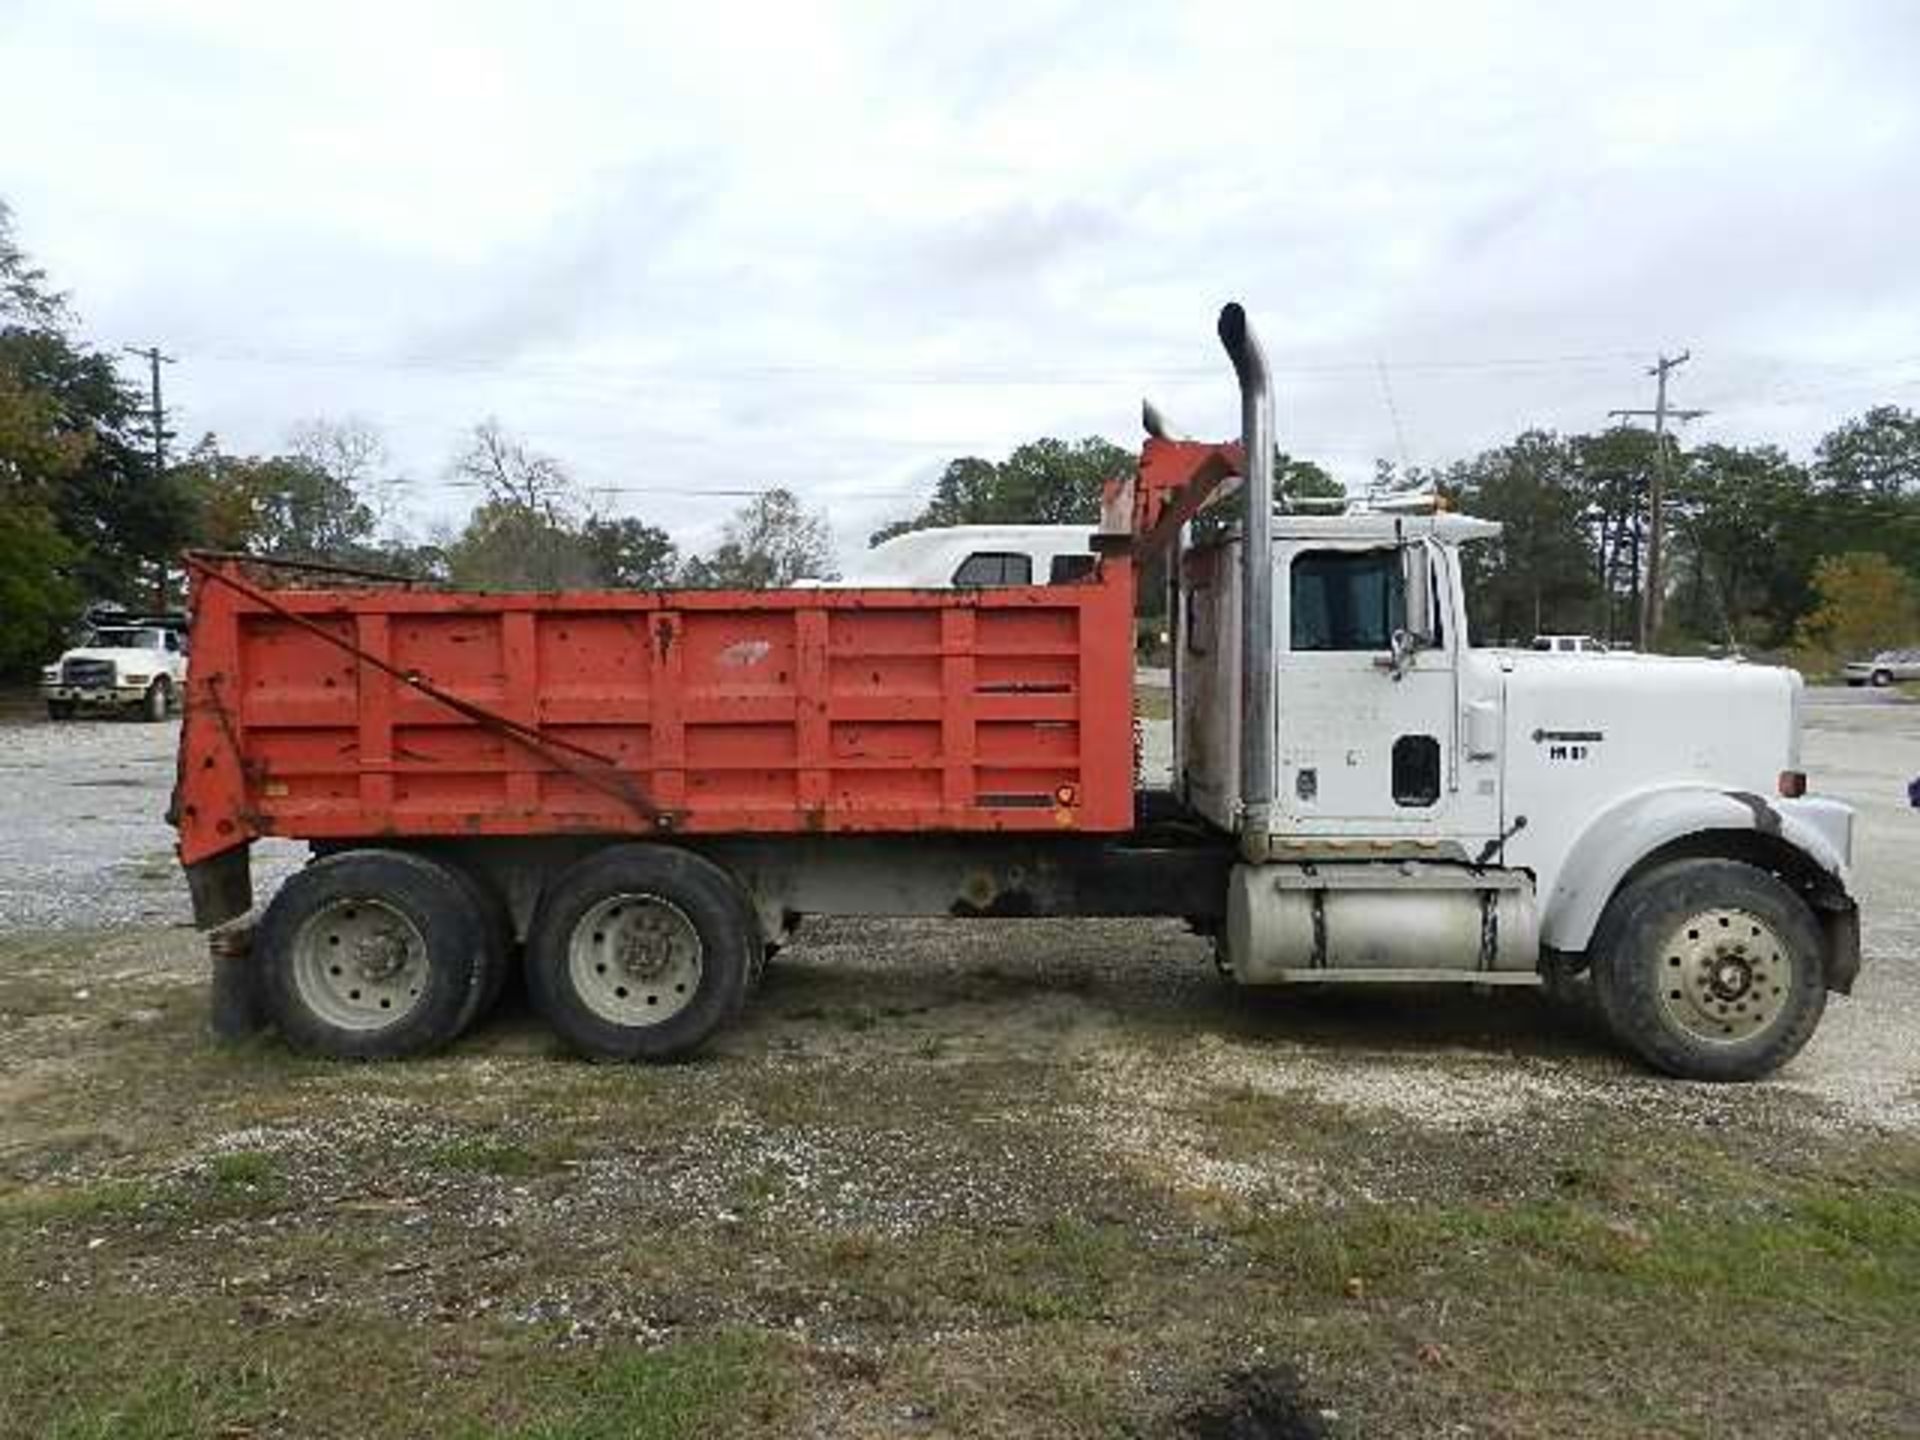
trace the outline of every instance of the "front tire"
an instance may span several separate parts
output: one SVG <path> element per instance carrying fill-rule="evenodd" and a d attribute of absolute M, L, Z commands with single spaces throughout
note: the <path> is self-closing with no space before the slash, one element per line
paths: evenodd
<path fill-rule="evenodd" d="M 449 870 L 420 856 L 399 851 L 359 850 L 326 856 L 287 879 L 268 907 L 254 939 L 264 1008 L 291 1047 L 307 1053 L 351 1059 L 393 1059 L 438 1049 L 456 1038 L 477 1008 L 476 996 L 487 981 L 488 944 L 481 915 L 467 886 Z"/>
<path fill-rule="evenodd" d="M 543 895 L 526 943 L 526 975 L 535 1008 L 572 1047 L 591 1057 L 630 1061 L 667 1061 L 690 1055 L 740 1010 L 764 948 L 759 925 L 745 894 L 725 871 L 697 855 L 665 846 L 630 844 L 605 848 L 574 865 Z"/>
<path fill-rule="evenodd" d="M 1818 1026 L 1826 1001 L 1822 939 L 1815 917 L 1799 896 L 1775 876 L 1750 865 L 1722 859 L 1695 859 L 1668 864 L 1641 876 L 1612 899 L 1596 933 L 1592 950 L 1595 993 L 1608 1027 L 1618 1040 L 1652 1066 L 1676 1077 L 1707 1081 L 1748 1081 L 1770 1074 L 1799 1052 Z"/>
<path fill-rule="evenodd" d="M 163 677 L 154 681 L 149 687 L 139 707 L 140 718 L 149 723 L 159 723 L 166 720 L 171 708 L 171 682 Z"/>
<path fill-rule="evenodd" d="M 48 700 L 46 704 L 47 713 L 50 721 L 59 722 L 70 720 L 75 712 L 75 705 L 70 701 Z"/>
<path fill-rule="evenodd" d="M 1870 681 L 1871 685 L 1876 688 L 1886 688 L 1892 684 L 1894 678 L 1890 670 L 1875 670 L 1871 676 Z"/>

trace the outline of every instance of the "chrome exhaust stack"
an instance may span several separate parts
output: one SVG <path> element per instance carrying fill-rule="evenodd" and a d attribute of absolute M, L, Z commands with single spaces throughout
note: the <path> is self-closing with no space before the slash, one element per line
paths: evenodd
<path fill-rule="evenodd" d="M 1271 828 L 1273 804 L 1275 717 L 1272 538 L 1274 493 L 1274 424 L 1269 372 L 1264 352 L 1241 305 L 1229 302 L 1220 312 L 1217 331 L 1238 376 L 1241 399 L 1242 487 L 1243 509 L 1241 568 L 1241 665 L 1242 705 L 1239 769 L 1241 844 L 1247 859 L 1265 859 Z"/>

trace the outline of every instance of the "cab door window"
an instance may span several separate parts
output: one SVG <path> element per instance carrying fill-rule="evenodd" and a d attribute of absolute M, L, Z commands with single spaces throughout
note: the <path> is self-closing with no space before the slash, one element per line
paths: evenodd
<path fill-rule="evenodd" d="M 1405 604 L 1398 551 L 1388 548 L 1362 551 L 1334 550 L 1304 551 L 1294 558 L 1290 571 L 1290 646 L 1294 652 L 1386 651 L 1391 648 L 1393 633 L 1405 626 Z"/>

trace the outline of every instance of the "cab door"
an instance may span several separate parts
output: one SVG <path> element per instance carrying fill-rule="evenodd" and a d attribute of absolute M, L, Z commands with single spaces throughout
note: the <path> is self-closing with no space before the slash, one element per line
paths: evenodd
<path fill-rule="evenodd" d="M 1283 548 L 1276 630 L 1279 667 L 1277 804 L 1289 830 L 1304 836 L 1440 838 L 1454 834 L 1453 804 L 1457 780 L 1456 698 L 1457 628 L 1455 612 L 1434 599 L 1435 643 L 1394 661 L 1394 636 L 1407 622 L 1400 548 L 1392 544 L 1311 542 Z"/>

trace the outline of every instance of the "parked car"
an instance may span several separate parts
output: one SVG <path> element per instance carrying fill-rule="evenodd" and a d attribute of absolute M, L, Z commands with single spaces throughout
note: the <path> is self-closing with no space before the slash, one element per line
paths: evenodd
<path fill-rule="evenodd" d="M 1610 653 L 1610 646 L 1597 638 L 1585 635 L 1540 635 L 1533 639 L 1531 646 L 1534 651 L 1561 654 L 1603 655 Z"/>
<path fill-rule="evenodd" d="M 1844 667 L 1844 676 L 1849 685 L 1883 687 L 1899 681 L 1920 680 L 1920 648 L 1881 651 L 1870 659 L 1848 662 Z"/>
<path fill-rule="evenodd" d="M 187 642 L 181 629 L 166 620 L 96 621 L 82 644 L 64 652 L 58 661 L 42 669 L 40 692 L 52 720 L 65 720 L 81 709 L 133 711 L 148 721 L 163 721 L 184 693 Z"/>

